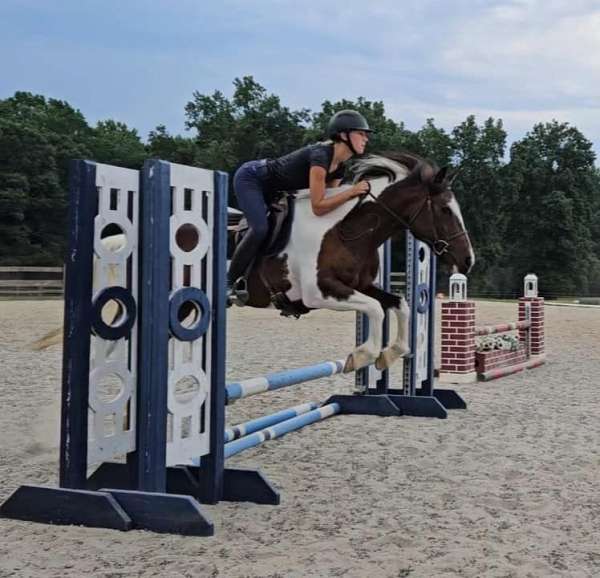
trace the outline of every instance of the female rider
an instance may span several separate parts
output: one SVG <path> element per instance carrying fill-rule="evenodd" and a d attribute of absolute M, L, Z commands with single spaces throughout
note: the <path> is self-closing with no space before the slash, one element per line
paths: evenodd
<path fill-rule="evenodd" d="M 276 159 L 265 159 L 246 162 L 235 172 L 233 184 L 238 203 L 248 222 L 249 229 L 233 254 L 228 273 L 228 302 L 244 305 L 248 298 L 246 275 L 260 247 L 268 233 L 267 207 L 279 191 L 291 191 L 309 188 L 312 210 L 316 216 L 324 215 L 353 198 L 367 192 L 369 187 L 367 181 L 361 181 L 351 187 L 333 195 L 325 197 L 325 188 L 338 187 L 344 175 L 345 161 L 364 152 L 371 130 L 365 118 L 358 112 L 351 110 L 343 110 L 333 115 L 328 124 L 328 135 L 331 141 L 309 145 Z"/>

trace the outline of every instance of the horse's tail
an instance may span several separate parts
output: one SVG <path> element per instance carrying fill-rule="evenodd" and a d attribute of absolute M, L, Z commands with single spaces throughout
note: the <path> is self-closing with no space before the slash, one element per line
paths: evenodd
<path fill-rule="evenodd" d="M 30 344 L 30 348 L 35 351 L 41 351 L 46 349 L 54 345 L 58 344 L 62 342 L 63 332 L 62 326 L 51 331 L 39 339 Z"/>

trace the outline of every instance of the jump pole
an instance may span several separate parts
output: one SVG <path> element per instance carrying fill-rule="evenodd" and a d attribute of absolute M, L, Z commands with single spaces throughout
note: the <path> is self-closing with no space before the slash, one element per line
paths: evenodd
<path fill-rule="evenodd" d="M 309 402 L 299 405 L 248 421 L 231 427 L 225 430 L 224 440 L 226 444 L 235 440 L 256 432 L 273 425 L 309 412 L 318 408 L 318 404 L 314 402 Z"/>
<path fill-rule="evenodd" d="M 342 407 L 337 403 L 330 403 L 293 418 L 283 421 L 272 426 L 225 444 L 225 450 L 224 454 L 225 458 L 231 457 L 245 450 L 259 445 L 269 440 L 275 439 L 286 434 L 340 413 Z"/>
<path fill-rule="evenodd" d="M 257 377 L 227 384 L 226 387 L 226 399 L 227 403 L 231 403 L 239 399 L 266 392 L 271 391 L 317 379 L 328 377 L 342 373 L 344 368 L 345 360 L 336 360 L 298 368 L 271 373 L 261 377 Z"/>

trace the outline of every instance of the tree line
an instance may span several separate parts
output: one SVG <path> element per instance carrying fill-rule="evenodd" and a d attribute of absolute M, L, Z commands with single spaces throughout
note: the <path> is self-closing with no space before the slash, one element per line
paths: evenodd
<path fill-rule="evenodd" d="M 471 294 L 519 295 L 525 273 L 534 272 L 539 276 L 541 292 L 546 295 L 600 295 L 600 176 L 591 142 L 574 126 L 556 121 L 536 124 L 522 139 L 507 147 L 507 135 L 501 119 L 488 118 L 480 125 L 472 115 L 450 131 L 437 127 L 432 117 L 416 132 L 386 116 L 384 103 L 360 97 L 354 101 L 324 102 L 320 111 L 291 110 L 250 76 L 235 80 L 231 99 L 218 91 L 208 95 L 195 92 L 185 108 L 186 125 L 192 136 L 170 135 L 163 125 L 157 125 L 144 143 L 136 129 L 110 119 L 90 127 L 83 114 L 64 101 L 20 91 L 0 102 L 0 265 L 56 265 L 62 263 L 66 238 L 66 200 L 68 159 L 85 158 L 138 170 L 146 158 L 160 158 L 173 162 L 232 172 L 245 160 L 279 156 L 308 143 L 323 139 L 328 118 L 337 110 L 351 108 L 361 111 L 375 131 L 369 143 L 369 151 L 408 150 L 460 172 L 453 186 L 476 251 L 477 263 L 468 283 Z M 229 205 L 236 206 L 233 194 Z"/>

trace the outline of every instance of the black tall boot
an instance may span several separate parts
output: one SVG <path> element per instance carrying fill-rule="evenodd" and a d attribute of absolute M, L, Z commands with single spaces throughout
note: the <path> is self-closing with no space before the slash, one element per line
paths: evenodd
<path fill-rule="evenodd" d="M 231 259 L 228 272 L 227 301 L 227 305 L 235 304 L 239 306 L 243 306 L 249 301 L 249 295 L 247 283 L 247 277 L 250 269 L 256 256 L 256 253 L 263 239 L 258 236 L 250 229 L 236 248 Z"/>

